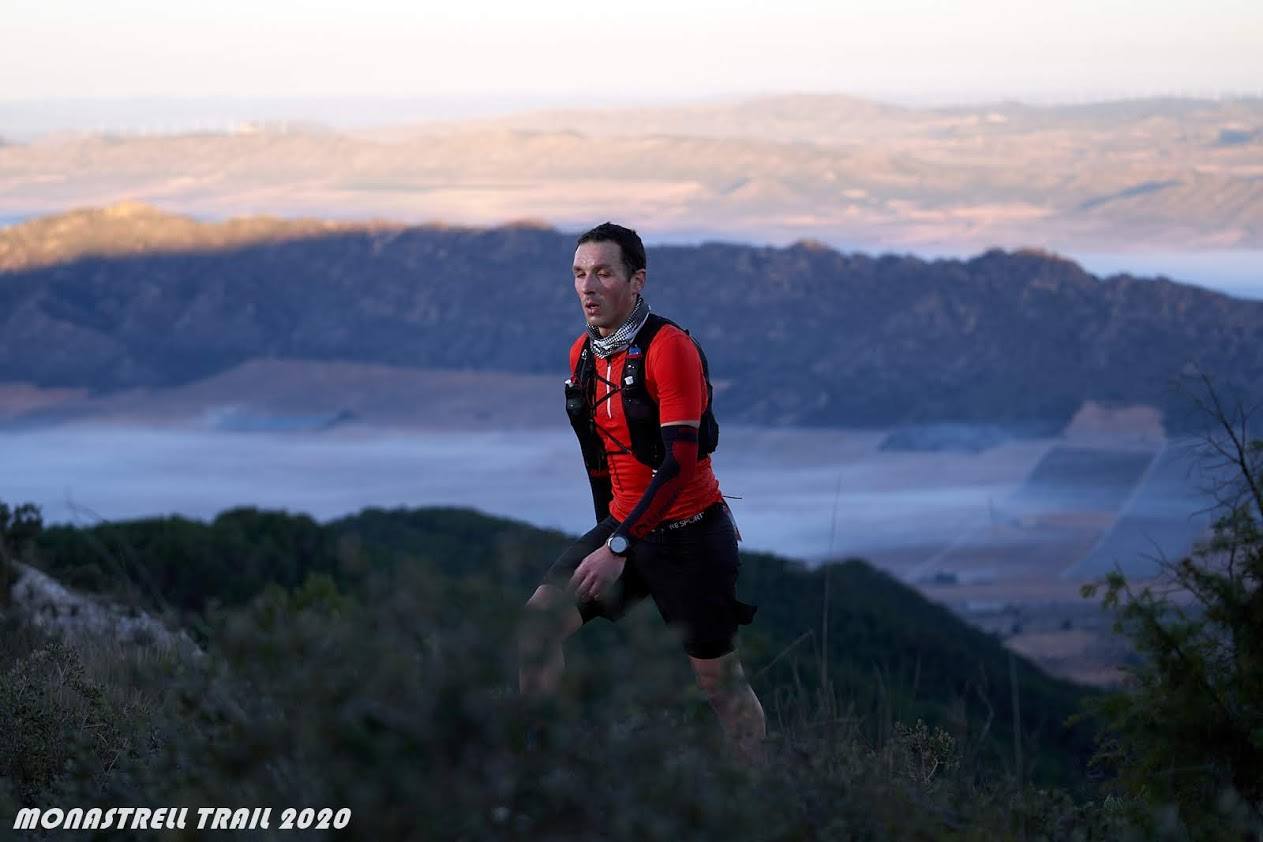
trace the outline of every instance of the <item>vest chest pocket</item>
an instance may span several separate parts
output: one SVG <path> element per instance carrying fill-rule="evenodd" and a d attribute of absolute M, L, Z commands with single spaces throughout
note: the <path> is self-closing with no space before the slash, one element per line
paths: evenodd
<path fill-rule="evenodd" d="M 565 390 L 566 412 L 573 419 L 582 419 L 587 413 L 587 401 L 583 389 L 568 379 L 565 383 Z"/>
<path fill-rule="evenodd" d="M 642 423 L 657 417 L 658 413 L 657 406 L 650 398 L 644 383 L 643 356 L 638 356 L 627 361 L 622 371 L 620 390 L 626 416 L 628 421 Z"/>
<path fill-rule="evenodd" d="M 589 400 L 586 387 L 575 382 L 572 378 L 565 381 L 566 410 L 571 424 L 578 438 L 586 467 L 590 471 L 597 471 L 606 468 L 605 453 L 595 429 L 593 416 L 589 406 Z"/>
<path fill-rule="evenodd" d="M 652 466 L 660 465 L 665 454 L 661 440 L 658 405 L 649 397 L 644 384 L 642 355 L 634 359 L 629 359 L 622 372 L 621 401 L 627 425 L 632 434 L 632 449 L 639 460 Z"/>
<path fill-rule="evenodd" d="M 658 417 L 658 408 L 653 402 L 642 396 L 625 393 L 622 402 L 628 424 L 656 424 Z"/>

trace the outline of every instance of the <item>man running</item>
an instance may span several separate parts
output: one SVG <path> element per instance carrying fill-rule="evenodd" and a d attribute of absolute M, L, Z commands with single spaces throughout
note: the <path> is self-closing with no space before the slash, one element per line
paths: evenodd
<path fill-rule="evenodd" d="M 564 665 L 562 643 L 589 620 L 600 616 L 616 622 L 632 604 L 651 595 L 664 621 L 683 632 L 683 644 L 700 686 L 716 712 L 730 745 L 749 763 L 760 760 L 765 729 L 763 708 L 745 677 L 733 645 L 737 627 L 751 622 L 756 607 L 736 600 L 735 589 L 739 569 L 738 534 L 710 464 L 718 433 L 710 405 L 710 387 L 703 357 L 688 333 L 652 312 L 641 294 L 646 278 L 646 252 L 636 231 L 607 222 L 579 236 L 573 264 L 574 283 L 587 326 L 570 348 L 566 408 L 579 437 L 592 488 L 597 524 L 556 560 L 528 602 L 520 649 L 520 691 L 528 697 L 556 692 Z"/>

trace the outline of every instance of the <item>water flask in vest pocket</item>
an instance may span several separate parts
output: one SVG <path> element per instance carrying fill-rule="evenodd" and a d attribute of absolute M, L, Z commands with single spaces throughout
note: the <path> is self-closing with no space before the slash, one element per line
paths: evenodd
<path fill-rule="evenodd" d="M 571 416 L 586 414 L 586 397 L 582 389 L 571 378 L 564 381 L 566 402 L 566 408 L 567 414 Z"/>

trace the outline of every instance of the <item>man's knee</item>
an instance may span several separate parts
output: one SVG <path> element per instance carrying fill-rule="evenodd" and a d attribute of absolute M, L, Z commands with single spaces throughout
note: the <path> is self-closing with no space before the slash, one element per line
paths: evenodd
<path fill-rule="evenodd" d="M 744 691 L 748 684 L 735 650 L 718 656 L 702 658 L 689 656 L 699 686 L 708 698 L 715 699 Z"/>
<path fill-rule="evenodd" d="M 584 623 L 578 609 L 562 589 L 552 585 L 545 584 L 538 587 L 527 602 L 523 614 L 519 638 L 523 651 L 533 651 L 538 648 L 562 643 Z"/>

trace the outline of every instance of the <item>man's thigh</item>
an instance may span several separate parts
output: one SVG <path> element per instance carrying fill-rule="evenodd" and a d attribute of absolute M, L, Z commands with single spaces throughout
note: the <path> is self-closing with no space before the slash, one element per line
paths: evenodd
<path fill-rule="evenodd" d="M 737 627 L 751 622 L 755 608 L 736 599 L 736 587 L 740 566 L 735 529 L 725 513 L 709 512 L 700 523 L 669 532 L 642 543 L 644 551 L 640 568 L 664 621 L 683 632 L 683 645 L 687 654 L 696 659 L 714 659 L 734 651 Z"/>

